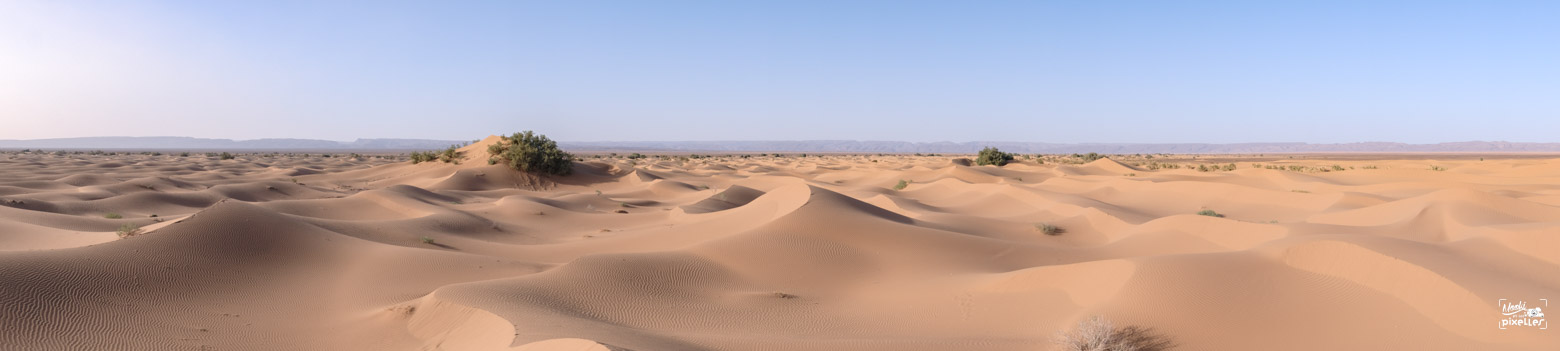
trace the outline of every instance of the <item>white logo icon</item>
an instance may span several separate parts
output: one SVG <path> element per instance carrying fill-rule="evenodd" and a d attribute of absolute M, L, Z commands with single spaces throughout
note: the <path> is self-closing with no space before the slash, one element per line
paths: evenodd
<path fill-rule="evenodd" d="M 1527 302 L 1522 300 L 1499 299 L 1497 303 L 1503 318 L 1499 320 L 1498 327 L 1503 330 L 1514 327 L 1529 327 L 1539 329 L 1548 329 L 1547 319 L 1544 318 L 1543 307 L 1548 307 L 1548 299 L 1538 299 L 1541 303 L 1542 307 L 1535 305 L 1530 308 Z"/>

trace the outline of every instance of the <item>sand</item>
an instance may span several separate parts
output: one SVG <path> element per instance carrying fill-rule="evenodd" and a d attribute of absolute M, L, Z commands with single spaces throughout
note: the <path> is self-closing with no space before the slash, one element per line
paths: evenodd
<path fill-rule="evenodd" d="M 1122 156 L 1090 162 L 1052 157 L 1044 165 L 1022 158 L 1004 167 L 963 165 L 952 156 L 866 155 L 625 159 L 585 155 L 570 177 L 544 179 L 485 164 L 479 142 L 461 165 L 336 157 L 243 154 L 230 161 L 206 156 L 0 153 L 0 350 L 1051 350 L 1057 334 L 1094 315 L 1169 338 L 1179 350 L 1560 350 L 1560 330 L 1498 328 L 1500 299 L 1560 299 L 1560 159 L 1544 158 L 1254 156 Z M 1195 166 L 1232 163 L 1236 170 L 1199 172 Z M 128 223 L 142 228 L 124 239 L 115 231 Z M 1037 229 L 1042 222 L 1062 229 L 1053 236 Z M 1147 168 L 1163 161 L 1183 168 Z"/>

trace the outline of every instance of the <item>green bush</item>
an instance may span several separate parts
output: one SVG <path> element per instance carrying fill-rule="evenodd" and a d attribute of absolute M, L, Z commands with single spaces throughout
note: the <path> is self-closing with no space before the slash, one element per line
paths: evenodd
<path fill-rule="evenodd" d="M 1196 213 L 1199 215 L 1214 217 L 1222 218 L 1226 216 L 1223 215 L 1211 210 L 1204 209 Z"/>
<path fill-rule="evenodd" d="M 222 152 L 218 157 L 222 160 L 230 160 L 235 158 L 235 156 L 228 152 Z"/>
<path fill-rule="evenodd" d="M 544 135 L 536 134 L 531 131 L 526 131 L 502 138 L 500 142 L 489 146 L 488 152 L 491 154 L 490 163 L 502 163 L 513 169 L 525 172 L 558 175 L 569 175 L 572 171 L 572 155 L 559 149 L 556 143 Z"/>
<path fill-rule="evenodd" d="M 990 165 L 1003 166 L 1014 159 L 1014 155 L 1003 152 L 993 147 L 986 147 L 980 151 L 976 160 L 976 165 Z"/>
<path fill-rule="evenodd" d="M 909 181 L 907 180 L 901 180 L 892 188 L 895 190 L 901 190 L 905 189 L 909 185 Z"/>
<path fill-rule="evenodd" d="M 119 219 L 123 218 L 121 214 L 111 212 L 109 213 L 104 214 L 104 218 L 111 219 Z"/>

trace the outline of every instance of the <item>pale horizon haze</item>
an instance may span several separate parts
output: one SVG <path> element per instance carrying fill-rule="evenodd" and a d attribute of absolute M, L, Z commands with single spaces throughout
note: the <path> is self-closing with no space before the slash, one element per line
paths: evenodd
<path fill-rule="evenodd" d="M 203 1 L 0 1 L 0 140 L 103 136 L 181 136 L 236 139 L 291 138 L 350 140 L 361 138 L 471 139 L 529 129 L 566 141 L 766 140 L 1011 141 L 1069 143 L 1407 142 L 1424 143 L 1467 141 L 1560 142 L 1560 45 L 1560 3 L 1533 1 L 1461 2 L 1206 1 L 882 2 L 518 1 L 469 2 Z"/>

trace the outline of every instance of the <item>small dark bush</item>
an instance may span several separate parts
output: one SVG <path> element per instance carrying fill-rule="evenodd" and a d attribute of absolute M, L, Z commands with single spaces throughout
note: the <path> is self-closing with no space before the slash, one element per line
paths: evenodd
<path fill-rule="evenodd" d="M 235 156 L 228 152 L 222 152 L 219 157 L 222 160 L 230 160 L 235 158 Z"/>

